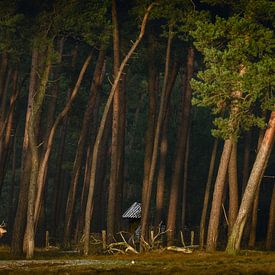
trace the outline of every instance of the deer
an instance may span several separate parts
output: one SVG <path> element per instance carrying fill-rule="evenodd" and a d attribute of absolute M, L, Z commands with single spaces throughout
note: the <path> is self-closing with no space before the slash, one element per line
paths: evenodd
<path fill-rule="evenodd" d="M 0 224 L 0 238 L 4 236 L 3 235 L 8 231 L 5 229 L 6 225 L 4 221 Z"/>

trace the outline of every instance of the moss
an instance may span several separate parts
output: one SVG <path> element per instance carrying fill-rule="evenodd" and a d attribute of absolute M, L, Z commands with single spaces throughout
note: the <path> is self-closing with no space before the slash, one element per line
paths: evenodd
<path fill-rule="evenodd" d="M 263 252 L 245 251 L 240 255 L 236 257 L 228 256 L 225 252 L 206 253 L 198 251 L 191 254 L 182 254 L 165 251 L 161 253 L 159 252 L 154 252 L 137 255 L 124 255 L 92 256 L 84 257 L 74 254 L 64 254 L 59 251 L 49 252 L 51 251 L 36 251 L 35 259 L 31 261 L 21 260 L 12 261 L 7 257 L 5 261 L 1 256 L 2 250 L 0 250 L 0 274 L 46 274 L 50 273 L 55 274 L 97 274 L 95 273 L 105 274 L 193 274 L 275 274 L 275 252 Z M 8 256 L 8 250 L 4 251 Z"/>

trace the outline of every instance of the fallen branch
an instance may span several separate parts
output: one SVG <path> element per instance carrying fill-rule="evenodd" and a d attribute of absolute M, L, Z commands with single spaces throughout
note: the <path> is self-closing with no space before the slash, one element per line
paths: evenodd
<path fill-rule="evenodd" d="M 165 249 L 169 251 L 180 252 L 187 254 L 190 254 L 194 251 L 189 248 L 183 247 L 169 246 Z"/>

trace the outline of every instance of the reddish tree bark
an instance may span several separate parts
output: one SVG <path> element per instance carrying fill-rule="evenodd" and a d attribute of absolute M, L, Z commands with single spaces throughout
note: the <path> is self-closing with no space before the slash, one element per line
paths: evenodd
<path fill-rule="evenodd" d="M 205 189 L 204 200 L 201 218 L 200 223 L 200 248 L 202 249 L 204 246 L 205 235 L 206 221 L 207 212 L 209 201 L 211 186 L 211 182 L 212 184 L 214 170 L 216 157 L 217 153 L 218 143 L 218 139 L 216 138 L 214 142 L 212 151 L 211 156 L 209 168 L 208 176 Z"/>
<path fill-rule="evenodd" d="M 275 130 L 275 111 L 272 111 L 270 118 L 269 123 L 255 161 L 247 184 L 242 200 L 238 215 L 231 234 L 227 245 L 226 252 L 229 254 L 234 254 L 238 253 L 240 249 L 240 245 L 244 227 L 246 222 L 254 199 L 268 161 L 272 148 L 274 142 Z"/>
<path fill-rule="evenodd" d="M 190 85 L 190 81 L 193 75 L 194 65 L 194 51 L 193 47 L 188 49 L 187 64 L 186 81 L 185 88 L 185 92 L 183 96 L 182 105 L 182 115 L 177 137 L 175 154 L 174 159 L 172 175 L 169 201 L 168 216 L 167 225 L 168 231 L 167 235 L 168 239 L 168 245 L 172 245 L 174 240 L 175 227 L 177 211 L 178 202 L 179 184 L 182 172 L 183 163 L 186 150 L 186 145 L 188 133 L 189 124 L 189 120 L 191 112 L 191 102 L 192 90 Z"/>
<path fill-rule="evenodd" d="M 234 142 L 229 162 L 228 170 L 229 184 L 229 201 L 228 220 L 229 224 L 228 225 L 228 235 L 230 235 L 238 213 L 238 188 L 237 167 L 237 146 L 236 142 Z"/>

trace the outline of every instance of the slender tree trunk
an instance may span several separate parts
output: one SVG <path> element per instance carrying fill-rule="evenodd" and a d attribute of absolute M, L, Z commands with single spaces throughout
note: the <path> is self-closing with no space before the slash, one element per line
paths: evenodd
<path fill-rule="evenodd" d="M 17 126 L 15 131 L 13 139 L 12 158 L 11 178 L 10 182 L 9 201 L 8 221 L 8 223 L 10 228 L 12 228 L 14 223 L 14 200 L 15 198 L 14 193 L 16 181 L 16 167 L 17 155 L 17 151 L 16 151 L 18 131 L 19 127 Z M 12 231 L 10 232 L 9 233 L 9 240 L 10 240 L 12 235 Z"/>
<path fill-rule="evenodd" d="M 168 116 L 166 116 L 163 126 L 161 141 L 160 148 L 160 160 L 158 176 L 157 180 L 157 184 L 156 205 L 156 212 L 155 227 L 157 228 L 162 221 L 163 223 L 164 215 L 163 210 L 164 198 L 165 184 L 166 166 L 166 162 L 168 151 L 168 138 L 167 134 L 168 126 Z"/>
<path fill-rule="evenodd" d="M 28 105 L 26 114 L 23 146 L 22 148 L 20 184 L 19 189 L 19 195 L 16 213 L 13 229 L 12 239 L 11 246 L 11 253 L 15 256 L 22 255 L 23 251 L 23 239 L 25 230 L 27 210 L 29 180 L 31 165 L 31 161 L 29 149 L 28 150 L 29 144 L 28 132 L 30 116 L 33 102 L 33 98 L 37 84 L 37 75 L 36 75 L 38 68 L 38 51 L 34 48 L 32 55 L 31 71 L 30 76 L 29 90 L 28 101 Z"/>
<path fill-rule="evenodd" d="M 228 222 L 229 222 L 228 229 L 228 236 L 230 236 L 233 226 L 237 217 L 238 211 L 238 188 L 237 167 L 237 144 L 236 141 L 233 145 L 231 154 L 228 167 L 229 187 L 229 201 Z"/>
<path fill-rule="evenodd" d="M 128 53 L 125 57 L 121 64 L 115 79 L 109 96 L 106 104 L 104 110 L 96 138 L 95 144 L 93 150 L 92 162 L 90 182 L 89 185 L 89 189 L 86 208 L 85 214 L 84 235 L 84 247 L 83 249 L 84 255 L 88 255 L 89 251 L 89 241 L 91 217 L 91 213 L 93 205 L 93 198 L 94 192 L 96 171 L 98 158 L 99 148 L 103 136 L 104 130 L 106 126 L 107 119 L 113 99 L 114 94 L 116 90 L 125 66 L 134 52 L 140 42 L 141 41 L 145 31 L 145 27 L 151 10 L 153 7 L 152 3 L 148 8 L 144 16 L 139 36 L 135 42 L 131 47 Z"/>
<path fill-rule="evenodd" d="M 9 88 L 10 77 L 12 73 L 11 69 L 8 69 L 5 75 L 1 76 L 5 77 L 0 85 L 3 85 L 0 103 L 0 194 L 1 194 L 7 167 L 7 166 L 9 155 L 10 133 L 12 125 L 12 121 L 5 121 L 8 119 L 6 112 L 7 104 L 7 100 Z M 10 123 L 7 129 L 6 126 L 7 122 L 11 122 Z"/>
<path fill-rule="evenodd" d="M 244 227 L 250 210 L 252 206 L 253 200 L 255 197 L 256 192 L 261 180 L 269 158 L 272 148 L 274 142 L 275 128 L 275 111 L 272 111 L 270 118 L 269 123 L 259 150 L 251 172 L 244 194 L 242 200 L 238 215 L 231 234 L 227 245 L 226 252 L 229 254 L 236 254 L 240 249 L 240 245 Z"/>
<path fill-rule="evenodd" d="M 165 117 L 165 106 L 167 98 L 166 99 L 167 94 L 166 93 L 168 80 L 170 63 L 171 51 L 172 37 L 173 39 L 172 30 L 172 25 L 170 25 L 169 30 L 167 46 L 166 54 L 165 69 L 163 85 L 162 89 L 160 105 L 158 117 L 156 124 L 155 134 L 154 139 L 153 148 L 150 167 L 148 181 L 143 189 L 142 200 L 142 206 L 141 229 L 141 238 L 146 240 L 147 236 L 149 220 L 149 214 L 152 190 L 154 177 L 157 161 L 159 145 L 160 135 Z M 143 250 L 142 241 L 140 244 L 140 249 Z"/>
<path fill-rule="evenodd" d="M 110 179 L 108 195 L 107 218 L 107 227 L 108 241 L 112 241 L 114 234 L 116 230 L 115 226 L 116 210 L 116 201 L 118 189 L 118 179 L 119 157 L 121 144 L 120 135 L 120 118 L 121 120 L 120 114 L 121 110 L 120 93 L 119 82 L 114 94 L 113 103 L 113 115 L 112 132 L 111 155 L 111 164 Z M 119 32 L 116 3 L 116 0 L 112 0 L 112 13 L 113 35 L 113 40 L 114 62 L 114 78 L 117 75 L 119 67 L 120 62 L 119 45 Z"/>
<path fill-rule="evenodd" d="M 5 175 L 6 165 L 8 156 L 8 152 L 10 145 L 13 128 L 14 118 L 15 103 L 17 98 L 18 98 L 19 93 L 18 84 L 18 70 L 15 70 L 13 74 L 13 90 L 12 94 L 10 98 L 9 110 L 5 120 L 2 126 L 3 127 L 0 131 L 1 131 L 0 136 L 1 149 L 0 162 L 0 195 L 1 193 L 2 187 Z"/>
<path fill-rule="evenodd" d="M 250 233 L 249 237 L 248 246 L 251 248 L 255 247 L 256 237 L 257 222 L 258 216 L 258 210 L 259 198 L 260 186 L 260 182 L 259 184 L 254 198 L 251 216 Z M 260 130 L 259 135 L 257 147 L 257 152 L 259 151 L 264 135 L 264 131 L 262 130 Z"/>
<path fill-rule="evenodd" d="M 154 137 L 156 120 L 157 98 L 156 81 L 157 83 L 157 73 L 155 63 L 155 58 L 156 50 L 154 38 L 151 32 L 149 34 L 149 38 L 148 45 L 149 43 L 148 52 L 148 106 L 147 123 L 145 137 L 145 145 L 144 162 L 143 166 L 144 166 L 143 176 L 142 195 L 142 202 L 146 201 L 145 200 L 146 194 L 146 190 L 148 186 L 149 174 L 152 157 L 153 148 L 154 144 Z"/>
<path fill-rule="evenodd" d="M 71 233 L 71 226 L 75 201 L 76 191 L 81 169 L 83 154 L 84 147 L 86 142 L 89 126 L 96 101 L 97 94 L 99 90 L 102 83 L 100 82 L 101 80 L 102 70 L 104 66 L 105 53 L 105 49 L 106 48 L 102 47 L 99 54 L 98 59 L 93 78 L 91 88 L 91 92 L 90 96 L 83 119 L 81 131 L 79 137 L 75 158 L 73 167 L 72 176 L 68 197 L 65 217 L 64 236 L 64 245 L 68 246 L 70 231 Z"/>
<path fill-rule="evenodd" d="M 185 94 L 183 95 L 182 106 L 182 115 L 176 143 L 176 147 L 174 159 L 172 176 L 169 200 L 167 227 L 169 230 L 167 234 L 168 240 L 168 245 L 173 245 L 175 229 L 176 217 L 177 212 L 178 200 L 179 184 L 182 172 L 184 158 L 186 151 L 186 145 L 188 133 L 190 113 L 191 113 L 191 100 L 192 90 L 190 85 L 190 81 L 193 75 L 194 65 L 194 49 L 190 47 L 188 51 L 187 64 L 187 72 L 185 88 Z"/>
<path fill-rule="evenodd" d="M 219 166 L 215 184 L 212 202 L 210 217 L 208 229 L 207 240 L 207 248 L 206 246 L 207 251 L 213 251 L 216 249 L 218 233 L 218 229 L 219 225 L 221 208 L 222 204 L 222 200 L 225 183 L 227 171 L 233 145 L 233 142 L 230 138 L 224 141 L 224 146 Z"/>
<path fill-rule="evenodd" d="M 204 245 L 205 236 L 206 220 L 207 212 L 209 201 L 211 186 L 211 185 L 213 178 L 215 163 L 216 158 L 217 154 L 218 143 L 218 139 L 216 138 L 214 142 L 213 146 L 209 168 L 208 176 L 205 189 L 204 200 L 201 218 L 200 223 L 200 248 L 203 249 Z"/>
<path fill-rule="evenodd" d="M 270 204 L 269 215 L 269 219 L 267 231 L 266 244 L 266 248 L 267 250 L 271 250 L 274 246 L 275 242 L 275 183 L 273 186 L 273 190 Z"/>
<path fill-rule="evenodd" d="M 188 170 L 189 157 L 190 147 L 190 140 L 191 130 L 189 125 L 187 140 L 186 143 L 186 150 L 184 159 L 183 180 L 182 191 L 181 210 L 181 222 L 180 220 L 181 228 L 183 229 L 185 225 L 186 221 L 186 217 L 187 199 L 187 194 Z"/>
<path fill-rule="evenodd" d="M 168 138 L 167 134 L 168 130 L 169 115 L 170 101 L 171 94 L 178 74 L 179 66 L 179 62 L 175 61 L 172 66 L 171 73 L 167 86 L 166 95 L 167 100 L 164 108 L 165 110 L 165 118 L 163 124 L 163 128 L 161 137 L 160 148 L 160 161 L 158 174 L 157 181 L 156 207 L 156 212 L 155 227 L 158 227 L 161 221 L 163 221 L 164 217 L 163 209 L 164 203 L 165 182 L 166 170 L 166 165 L 168 150 Z"/>

